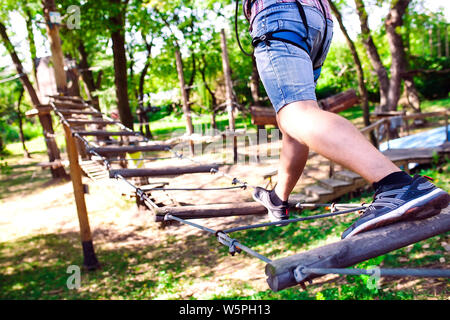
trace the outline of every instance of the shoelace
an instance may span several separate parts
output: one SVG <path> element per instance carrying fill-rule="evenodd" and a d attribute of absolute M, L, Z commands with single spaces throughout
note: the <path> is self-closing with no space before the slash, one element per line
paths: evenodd
<path fill-rule="evenodd" d="M 371 213 L 378 208 L 387 207 L 391 209 L 394 209 L 406 202 L 400 199 L 399 198 L 408 190 L 409 186 L 405 186 L 404 188 L 391 190 L 375 194 L 374 199 L 370 206 L 366 209 L 362 215 L 363 217 Z"/>

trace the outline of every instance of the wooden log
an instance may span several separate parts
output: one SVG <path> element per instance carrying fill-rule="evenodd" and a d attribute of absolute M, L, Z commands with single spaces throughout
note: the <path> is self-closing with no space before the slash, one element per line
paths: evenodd
<path fill-rule="evenodd" d="M 327 111 L 337 113 L 345 110 L 352 107 L 360 102 L 355 90 L 350 89 L 345 91 L 329 97 L 321 100 L 319 102 L 323 109 Z"/>
<path fill-rule="evenodd" d="M 58 109 L 57 111 L 64 115 L 68 114 L 69 115 L 73 114 L 82 115 L 87 115 L 102 116 L 102 113 L 101 113 L 97 111 L 87 111 L 79 109 Z"/>
<path fill-rule="evenodd" d="M 119 123 L 114 121 L 104 120 L 94 120 L 76 119 L 67 119 L 67 122 L 72 125 L 86 125 L 90 124 L 107 125 L 118 125 Z"/>
<path fill-rule="evenodd" d="M 209 165 L 201 165 L 178 167 L 150 168 L 140 169 L 120 169 L 110 170 L 110 177 L 113 178 L 117 175 L 120 175 L 125 178 L 136 177 L 147 177 L 166 176 L 170 176 L 186 174 L 199 173 L 206 173 L 211 171 L 211 169 L 218 169 L 218 165 L 214 164 Z"/>
<path fill-rule="evenodd" d="M 250 107 L 250 111 L 252 118 L 252 124 L 259 126 L 269 125 L 273 125 L 278 126 L 276 119 L 276 114 L 274 109 L 272 108 L 266 107 L 252 106 Z"/>
<path fill-rule="evenodd" d="M 245 202 L 241 203 L 212 204 L 197 206 L 167 207 L 164 207 L 156 209 L 155 221 L 160 222 L 164 221 L 164 215 L 169 214 L 184 219 L 192 219 L 209 218 L 220 217 L 235 216 L 258 215 L 267 214 L 267 209 L 258 203 L 254 202 Z"/>
<path fill-rule="evenodd" d="M 267 282 L 273 291 L 279 291 L 298 284 L 294 276 L 294 270 L 299 266 L 304 266 L 314 268 L 345 268 L 392 251 L 426 239 L 450 231 L 450 207 L 447 207 L 437 216 L 427 219 L 415 221 L 400 222 L 381 228 L 359 234 L 353 237 L 323 246 L 291 256 L 275 260 L 266 265 L 265 272 L 268 277 Z M 309 275 L 302 282 L 318 277 L 318 275 Z"/>
<path fill-rule="evenodd" d="M 87 149 L 88 152 L 92 151 L 97 153 L 101 155 L 105 155 L 109 156 L 113 154 L 128 153 L 143 152 L 160 151 L 164 151 L 171 147 L 168 145 L 156 144 L 154 145 L 135 146 L 129 145 L 131 146 L 109 147 L 95 147 Z"/>
<path fill-rule="evenodd" d="M 73 132 L 81 136 L 99 136 L 103 137 L 112 136 L 138 136 L 140 135 L 136 133 L 131 131 L 84 131 L 75 131 Z"/>

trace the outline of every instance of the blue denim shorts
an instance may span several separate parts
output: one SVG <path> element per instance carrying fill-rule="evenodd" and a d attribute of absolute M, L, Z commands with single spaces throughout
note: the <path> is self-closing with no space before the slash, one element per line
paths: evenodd
<path fill-rule="evenodd" d="M 320 67 L 324 62 L 331 43 L 333 32 L 333 22 L 329 19 L 325 19 L 321 11 L 315 7 L 303 5 L 307 20 L 309 31 L 309 35 L 306 41 L 311 49 L 310 54 L 298 47 L 289 43 L 277 40 L 271 40 L 269 45 L 263 42 L 259 43 L 255 49 L 255 56 L 260 77 L 272 104 L 277 112 L 286 105 L 295 101 L 312 100 L 317 100 L 315 92 L 316 83 L 321 71 Z M 296 3 L 286 3 L 271 6 L 263 10 L 256 16 L 252 26 L 251 34 L 252 38 L 259 37 L 267 33 L 283 29 L 294 31 L 306 38 L 307 34 Z M 321 56 L 315 60 L 319 52 L 324 36 L 326 37 Z M 325 21 L 327 25 L 327 33 L 325 36 Z M 316 61 L 315 67 L 312 62 Z"/>

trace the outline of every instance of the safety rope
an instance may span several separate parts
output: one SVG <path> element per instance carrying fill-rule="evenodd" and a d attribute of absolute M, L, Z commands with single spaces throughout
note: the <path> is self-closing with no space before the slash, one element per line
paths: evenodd
<path fill-rule="evenodd" d="M 358 276 L 363 275 L 367 275 L 379 277 L 420 277 L 443 278 L 450 278 L 450 269 L 425 269 L 403 268 L 379 268 L 377 267 L 369 269 L 362 269 L 354 268 L 350 269 L 340 268 L 313 268 L 302 266 L 298 266 L 294 271 L 294 276 L 297 282 L 299 283 L 303 281 L 313 274 L 318 275 L 332 274 L 345 275 L 353 275 Z"/>
<path fill-rule="evenodd" d="M 289 224 L 304 221 L 317 219 L 329 217 L 346 214 L 357 211 L 362 210 L 366 208 L 365 206 L 360 206 L 362 207 L 358 207 L 346 210 L 332 212 L 330 213 L 316 215 L 310 216 L 291 219 L 271 222 L 243 226 L 227 229 L 222 232 L 228 233 L 259 228 L 270 226 L 285 226 Z"/>

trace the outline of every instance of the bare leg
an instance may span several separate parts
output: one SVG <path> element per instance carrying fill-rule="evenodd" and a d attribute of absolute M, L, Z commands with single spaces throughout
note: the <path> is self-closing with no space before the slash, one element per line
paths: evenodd
<path fill-rule="evenodd" d="M 281 130 L 301 144 L 303 143 L 316 152 L 329 159 L 359 174 L 370 183 L 376 182 L 393 172 L 401 170 L 366 140 L 366 139 L 349 121 L 339 115 L 321 110 L 316 101 L 309 100 L 291 103 L 281 109 L 278 113 L 278 122 Z M 295 155 L 291 155 L 288 159 L 282 157 L 282 162 L 283 170 L 290 170 L 291 166 L 297 171 L 300 163 L 296 169 L 294 164 L 289 164 L 289 159 L 293 162 L 302 162 Z M 283 187 L 276 188 L 276 192 L 279 197 L 284 195 Z M 288 179 L 284 178 L 282 173 L 281 179 L 287 184 L 285 188 L 288 190 L 291 185 Z M 286 157 L 292 152 L 288 149 Z"/>
<path fill-rule="evenodd" d="M 275 188 L 275 192 L 280 199 L 287 202 L 289 196 L 299 179 L 302 173 L 308 157 L 309 150 L 308 146 L 291 137 L 285 132 L 283 132 L 282 145 L 278 174 L 278 182 Z"/>

